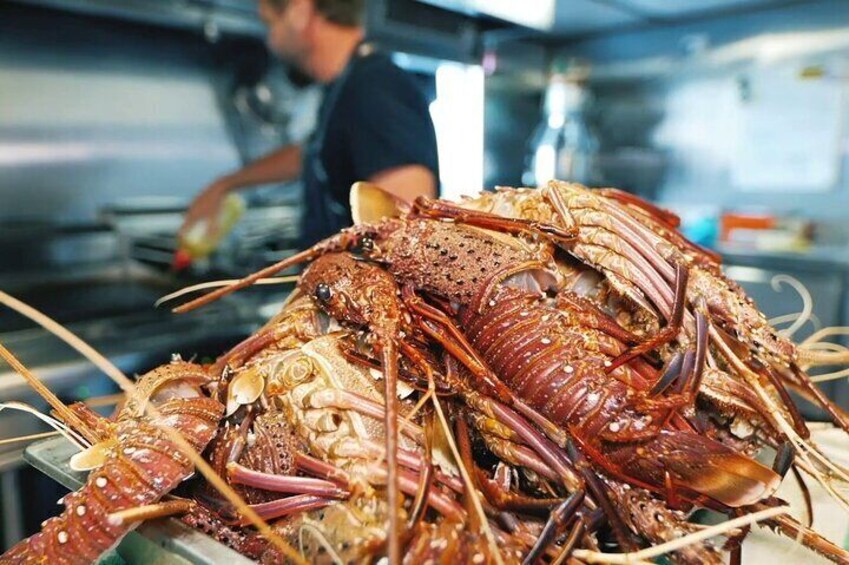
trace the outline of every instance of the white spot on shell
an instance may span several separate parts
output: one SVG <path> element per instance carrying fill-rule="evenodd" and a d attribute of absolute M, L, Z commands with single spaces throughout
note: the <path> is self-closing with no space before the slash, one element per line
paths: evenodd
<path fill-rule="evenodd" d="M 135 452 L 136 450 L 136 448 L 131 446 L 124 449 L 123 452 L 125 455 L 129 455 Z"/>
<path fill-rule="evenodd" d="M 69 538 L 68 533 L 64 531 L 59 531 L 57 535 L 58 542 L 61 544 L 64 544 L 68 542 Z"/>
<path fill-rule="evenodd" d="M 108 480 L 104 477 L 101 476 L 96 479 L 95 484 L 98 488 L 103 488 L 108 484 Z"/>
<path fill-rule="evenodd" d="M 490 307 L 491 307 L 495 306 L 496 302 L 494 300 L 490 300 L 489 303 L 488 303 Z"/>
<path fill-rule="evenodd" d="M 530 313 L 526 311 L 522 311 L 521 313 L 520 311 L 520 316 L 525 317 L 527 317 L 529 314 Z"/>
<path fill-rule="evenodd" d="M 546 337 L 541 339 L 541 343 L 545 345 L 551 344 L 551 339 L 550 339 Z"/>
<path fill-rule="evenodd" d="M 610 367 L 612 366 L 612 362 L 608 360 L 605 360 L 604 362 L 604 366 L 609 368 Z"/>
<path fill-rule="evenodd" d="M 76 514 L 81 517 L 85 515 L 87 510 L 85 506 L 81 505 L 76 508 Z"/>
<path fill-rule="evenodd" d="M 620 430 L 620 426 L 618 422 L 614 422 L 609 425 L 609 427 L 610 431 L 614 433 L 618 432 Z"/>
<path fill-rule="evenodd" d="M 565 372 L 570 373 L 570 374 L 574 372 L 574 368 L 570 365 L 566 365 L 564 368 Z"/>

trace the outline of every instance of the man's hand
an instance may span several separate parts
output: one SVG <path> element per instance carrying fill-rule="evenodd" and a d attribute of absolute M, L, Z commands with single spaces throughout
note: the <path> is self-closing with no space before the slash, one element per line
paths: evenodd
<path fill-rule="evenodd" d="M 222 177 L 207 186 L 193 201 L 187 211 L 178 237 L 183 238 L 196 223 L 206 220 L 207 224 L 206 235 L 211 235 L 217 233 L 219 212 L 225 198 L 232 188 L 226 177 Z"/>
<path fill-rule="evenodd" d="M 194 200 L 188 210 L 179 233 L 180 237 L 184 236 L 193 225 L 202 220 L 208 220 L 207 234 L 217 233 L 219 211 L 227 195 L 233 191 L 267 183 L 291 181 L 299 177 L 301 165 L 301 150 L 299 145 L 287 145 L 249 164 L 232 174 L 221 177 L 205 188 Z"/>

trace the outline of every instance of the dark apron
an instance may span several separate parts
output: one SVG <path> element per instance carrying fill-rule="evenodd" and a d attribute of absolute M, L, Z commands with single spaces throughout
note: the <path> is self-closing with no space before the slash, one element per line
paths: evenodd
<path fill-rule="evenodd" d="M 361 60 L 375 52 L 374 45 L 367 43 L 360 43 L 345 68 L 336 80 L 327 87 L 319 112 L 316 127 L 303 149 L 302 176 L 304 207 L 300 225 L 300 247 L 304 249 L 352 224 L 350 206 L 347 201 L 339 201 L 336 190 L 330 185 L 331 180 L 325 167 L 321 155 L 330 120 L 340 95 L 356 64 Z"/>

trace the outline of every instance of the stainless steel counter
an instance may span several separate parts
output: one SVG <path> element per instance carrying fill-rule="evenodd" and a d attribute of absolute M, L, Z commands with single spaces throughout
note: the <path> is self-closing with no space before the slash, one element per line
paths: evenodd
<path fill-rule="evenodd" d="M 815 246 L 803 252 L 779 251 L 761 251 L 739 246 L 731 246 L 725 245 L 718 248 L 726 263 L 734 265 L 744 265 L 774 270 L 781 269 L 815 271 L 819 272 L 842 273 L 849 272 L 849 246 Z"/>

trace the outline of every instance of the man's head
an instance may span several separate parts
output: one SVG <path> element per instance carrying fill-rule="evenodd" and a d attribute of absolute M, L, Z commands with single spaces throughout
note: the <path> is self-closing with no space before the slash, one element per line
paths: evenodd
<path fill-rule="evenodd" d="M 316 39 L 316 26 L 327 25 L 354 28 L 361 27 L 364 9 L 364 0 L 259 0 L 259 15 L 268 27 L 268 45 L 273 52 L 287 62 L 295 65 L 306 71 L 305 63 Z"/>

